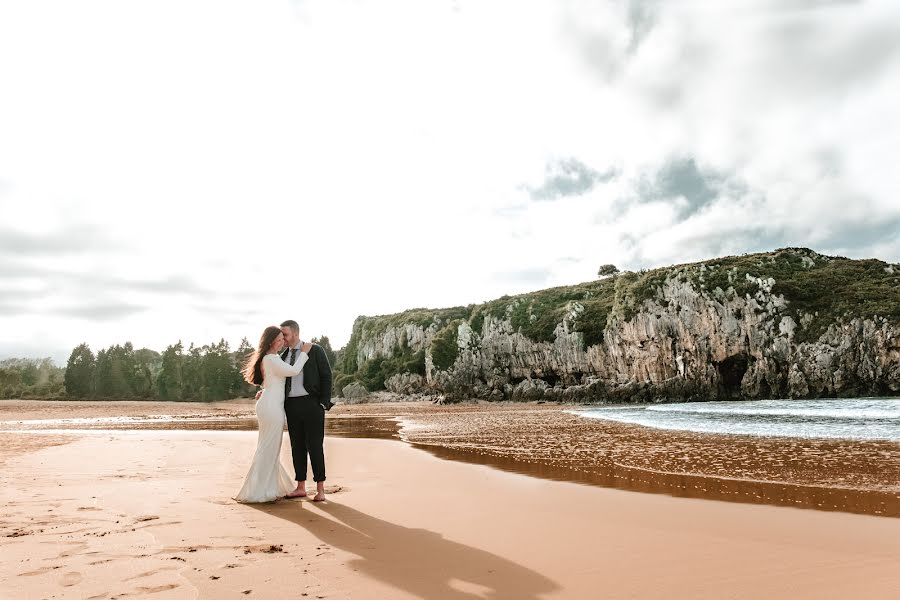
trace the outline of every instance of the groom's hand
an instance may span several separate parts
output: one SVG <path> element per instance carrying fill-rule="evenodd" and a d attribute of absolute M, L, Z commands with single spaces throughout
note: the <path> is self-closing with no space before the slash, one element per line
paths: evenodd
<path fill-rule="evenodd" d="M 263 390 L 261 389 L 256 393 L 255 398 L 255 400 L 259 400 L 263 392 Z"/>

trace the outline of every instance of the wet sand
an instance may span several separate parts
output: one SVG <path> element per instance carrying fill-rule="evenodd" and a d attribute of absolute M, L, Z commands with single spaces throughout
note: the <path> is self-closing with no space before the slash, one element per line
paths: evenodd
<path fill-rule="evenodd" d="M 785 506 L 900 517 L 900 444 L 889 442 L 714 435 L 654 429 L 572 415 L 573 407 L 505 404 L 501 405 L 458 405 L 439 411 L 410 411 L 402 420 L 409 425 L 401 429 L 402 438 L 443 458 L 486 464 L 515 472 L 559 480 L 580 482 L 632 491 L 669 494 L 675 496 Z"/>
<path fill-rule="evenodd" d="M 479 403 L 438 406 L 425 402 L 337 405 L 326 421 L 329 436 L 404 440 L 441 458 L 484 465 L 542 478 L 674 496 L 815 509 L 900 517 L 900 444 L 890 442 L 721 436 L 661 430 L 577 416 L 578 407 L 569 405 L 508 403 Z M 0 401 L 0 429 L 38 429 L 62 435 L 73 429 L 110 430 L 255 430 L 252 399 L 213 403 Z"/>
<path fill-rule="evenodd" d="M 255 447 L 254 431 L 151 430 L 73 432 L 63 445 L 57 433 L 32 432 L 0 434 L 0 447 L 21 439 L 53 441 L 42 448 L 20 444 L 5 455 L 0 501 L 0 598 L 254 598 L 454 599 L 623 598 L 890 598 L 900 593 L 900 519 L 679 498 L 538 479 L 483 466 L 443 460 L 395 440 L 328 437 L 329 502 L 285 501 L 255 506 L 236 504 L 228 498 L 238 489 Z"/>

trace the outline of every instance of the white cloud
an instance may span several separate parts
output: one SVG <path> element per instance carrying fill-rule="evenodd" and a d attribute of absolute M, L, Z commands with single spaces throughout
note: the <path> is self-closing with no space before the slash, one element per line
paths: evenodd
<path fill-rule="evenodd" d="M 483 301 L 509 293 L 591 279 L 602 262 L 634 269 L 784 245 L 809 245 L 821 251 L 900 260 L 900 248 L 890 228 L 900 219 L 900 180 L 892 163 L 900 150 L 899 5 L 888 0 L 855 3 L 744 1 L 723 6 L 705 2 L 453 2 L 314 0 L 302 2 L 34 2 L 0 4 L 0 274 L 9 285 L 0 303 L 1 354 L 31 353 L 40 339 L 58 356 L 83 340 L 97 347 L 127 340 L 158 349 L 176 341 L 253 338 L 268 323 L 296 317 L 309 335 L 328 334 L 338 345 L 346 341 L 354 316 Z M 592 176 L 534 203 L 528 191 L 542 189 L 565 160 Z M 716 197 L 676 193 L 660 183 L 673 173 L 703 176 Z"/>

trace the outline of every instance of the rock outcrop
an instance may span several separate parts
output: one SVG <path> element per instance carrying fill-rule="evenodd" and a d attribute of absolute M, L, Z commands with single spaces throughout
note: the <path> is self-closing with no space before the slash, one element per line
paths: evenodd
<path fill-rule="evenodd" d="M 358 382 L 353 382 L 343 387 L 341 391 L 341 396 L 348 400 L 361 400 L 369 396 L 368 390 Z"/>
<path fill-rule="evenodd" d="M 429 392 L 455 398 L 631 402 L 884 395 L 900 393 L 900 267 L 875 260 L 859 261 L 820 255 L 807 249 L 786 249 L 775 252 L 728 258 L 637 273 L 623 273 L 598 281 L 500 299 L 480 305 L 431 311 L 419 309 L 398 315 L 357 318 L 349 345 L 342 350 L 338 367 L 367 387 L 407 394 Z"/>

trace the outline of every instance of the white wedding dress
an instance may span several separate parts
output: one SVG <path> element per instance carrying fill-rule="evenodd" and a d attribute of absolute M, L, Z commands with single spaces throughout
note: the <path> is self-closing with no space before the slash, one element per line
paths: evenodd
<path fill-rule="evenodd" d="M 263 377 L 263 392 L 256 404 L 256 412 L 258 420 L 258 442 L 251 466 L 240 491 L 234 498 L 237 502 L 248 503 L 271 502 L 295 489 L 295 483 L 281 463 L 280 457 L 285 419 L 284 403 L 285 397 L 285 379 L 299 374 L 308 358 L 307 352 L 300 352 L 293 367 L 282 360 L 278 354 L 268 354 L 263 358 L 262 367 Z"/>

